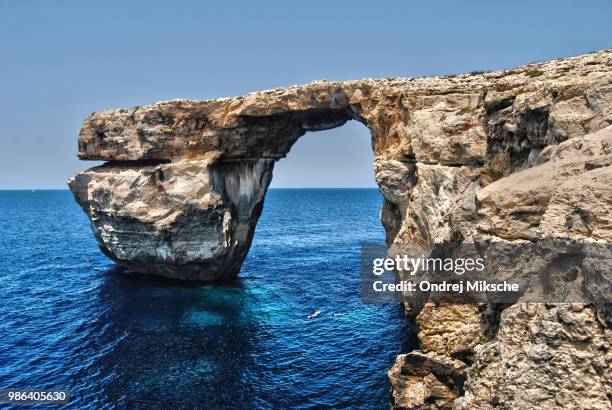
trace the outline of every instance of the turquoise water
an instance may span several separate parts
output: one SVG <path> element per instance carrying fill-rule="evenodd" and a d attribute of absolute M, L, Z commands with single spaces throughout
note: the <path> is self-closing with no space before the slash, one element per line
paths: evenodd
<path fill-rule="evenodd" d="M 196 285 L 131 276 L 100 254 L 86 218 L 67 191 L 0 191 L 0 371 L 0 388 L 60 388 L 69 391 L 72 408 L 321 408 L 388 408 L 390 387 L 385 374 L 397 354 L 410 348 L 413 336 L 397 304 L 371 305 L 361 303 L 359 291 L 359 246 L 361 242 L 385 242 L 379 216 L 381 198 L 376 189 L 272 189 L 268 193 L 255 238 L 238 280 L 225 285 Z M 322 312 L 315 319 L 307 317 L 318 309 Z"/>

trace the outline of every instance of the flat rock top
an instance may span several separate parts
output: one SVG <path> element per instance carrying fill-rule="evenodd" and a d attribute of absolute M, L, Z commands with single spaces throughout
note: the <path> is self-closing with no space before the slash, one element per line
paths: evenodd
<path fill-rule="evenodd" d="M 389 116 L 391 121 L 402 121 L 402 112 L 415 110 L 430 106 L 435 109 L 436 97 L 457 95 L 457 105 L 466 100 L 461 95 L 476 95 L 477 107 L 491 108 L 508 98 L 524 93 L 545 89 L 572 94 L 571 88 L 578 85 L 612 80 L 612 48 L 586 55 L 526 65 L 512 69 L 485 73 L 474 73 L 440 77 L 374 79 L 336 82 L 316 81 L 305 85 L 267 90 L 236 97 L 202 101 L 179 99 L 126 109 L 112 109 L 93 113 L 85 121 L 79 135 L 79 158 L 89 160 L 124 160 L 194 158 L 210 151 L 227 152 L 244 148 L 246 152 L 237 156 L 248 156 L 248 145 L 260 143 L 264 135 L 290 139 L 301 132 L 332 128 L 354 118 L 370 126 L 382 116 Z M 284 146 L 277 152 L 257 153 L 256 156 L 283 156 Z"/>

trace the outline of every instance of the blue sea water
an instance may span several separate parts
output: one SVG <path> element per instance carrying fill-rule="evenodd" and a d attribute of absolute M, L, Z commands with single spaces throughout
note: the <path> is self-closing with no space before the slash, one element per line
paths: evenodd
<path fill-rule="evenodd" d="M 362 242 L 384 242 L 384 232 L 379 219 L 381 196 L 375 189 L 270 189 L 251 249 L 237 281 L 221 285 L 192 284 L 132 276 L 116 266 L 99 252 L 87 219 L 68 191 L 0 191 L 0 388 L 57 388 L 69 391 L 71 408 L 321 408 L 388 408 L 390 397 L 386 374 L 396 355 L 409 349 L 413 335 L 397 304 L 371 305 L 360 302 L 359 247 Z M 322 313 L 314 319 L 307 317 L 318 309 Z"/>

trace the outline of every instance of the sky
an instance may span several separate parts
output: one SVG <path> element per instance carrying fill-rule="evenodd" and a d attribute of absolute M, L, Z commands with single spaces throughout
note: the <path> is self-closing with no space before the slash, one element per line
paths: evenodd
<path fill-rule="evenodd" d="M 91 112 L 103 109 L 141 105 L 172 98 L 204 99 L 233 96 L 263 89 L 306 83 L 316 79 L 341 80 L 369 77 L 422 76 L 508 68 L 525 63 L 575 55 L 612 47 L 612 2 L 606 1 L 407 1 L 195 1 L 50 1 L 0 0 L 0 189 L 65 188 L 68 176 L 97 163 L 77 161 L 77 134 L 84 118 Z M 366 127 L 353 122 L 337 129 L 304 135 L 275 169 L 272 187 L 351 187 L 374 186 L 370 140 Z"/>

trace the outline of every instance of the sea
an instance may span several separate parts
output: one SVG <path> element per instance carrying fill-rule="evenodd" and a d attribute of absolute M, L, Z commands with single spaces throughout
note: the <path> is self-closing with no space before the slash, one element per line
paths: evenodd
<path fill-rule="evenodd" d="M 379 217 L 382 198 L 377 189 L 270 189 L 252 246 L 237 280 L 221 284 L 196 284 L 132 274 L 115 265 L 99 251 L 86 216 L 67 191 L 0 191 L 0 389 L 53 389 L 66 391 L 71 399 L 60 408 L 89 409 L 121 408 L 284 409 L 337 408 L 388 409 L 391 389 L 386 375 L 396 356 L 413 348 L 415 336 L 398 303 L 366 304 L 360 298 L 360 244 L 365 243 L 384 243 L 384 232 Z M 46 404 L 27 408 L 49 408 Z"/>

